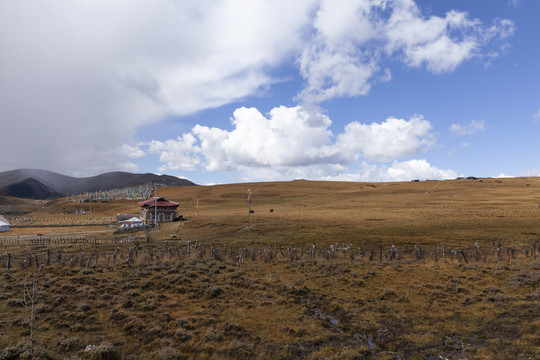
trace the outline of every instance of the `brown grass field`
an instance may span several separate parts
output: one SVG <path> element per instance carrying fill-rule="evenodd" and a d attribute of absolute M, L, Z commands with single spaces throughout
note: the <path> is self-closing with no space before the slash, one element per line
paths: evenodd
<path fill-rule="evenodd" d="M 30 358 L 29 349 L 31 308 L 22 306 L 25 285 L 31 284 L 34 274 L 40 291 L 34 311 L 37 326 L 33 336 L 33 357 L 56 359 L 526 359 L 540 359 L 540 178 L 518 178 L 404 183 L 287 182 L 160 188 L 157 194 L 180 203 L 179 211 L 185 220 L 162 225 L 150 231 L 150 242 L 144 241 L 144 232 L 131 234 L 142 238 L 133 242 L 112 241 L 114 228 L 109 221 L 87 220 L 138 212 L 137 200 L 78 204 L 61 199 L 48 203 L 36 202 L 27 218 L 59 218 L 80 208 L 93 213 L 69 215 L 80 219 L 12 222 L 13 230 L 0 236 L 0 360 Z M 87 236 L 87 241 L 64 243 L 57 239 Z M 247 189 L 251 188 L 253 214 L 248 218 Z M 96 235 L 111 242 L 91 243 Z M 198 218 L 194 213 L 199 199 Z M 8 253 L 12 262 L 7 270 Z"/>

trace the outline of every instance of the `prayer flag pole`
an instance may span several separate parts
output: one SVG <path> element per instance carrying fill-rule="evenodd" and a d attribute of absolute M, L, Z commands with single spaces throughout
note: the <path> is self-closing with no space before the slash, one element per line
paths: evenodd
<path fill-rule="evenodd" d="M 249 223 L 251 223 L 251 188 L 249 188 L 248 191 L 248 213 Z"/>
<path fill-rule="evenodd" d="M 155 206 L 154 223 L 154 227 L 157 227 L 157 184 L 154 184 L 154 189 L 155 197 L 154 202 L 155 200 Z"/>

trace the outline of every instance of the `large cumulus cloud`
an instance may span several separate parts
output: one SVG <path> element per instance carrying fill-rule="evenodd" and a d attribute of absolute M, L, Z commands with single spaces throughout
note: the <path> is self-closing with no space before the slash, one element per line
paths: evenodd
<path fill-rule="evenodd" d="M 250 175 L 245 179 L 341 178 L 348 165 L 362 163 L 364 174 L 369 167 L 367 161 L 371 163 L 396 161 L 405 157 L 417 155 L 427 149 L 433 141 L 430 122 L 420 115 L 416 115 L 408 120 L 391 117 L 380 123 L 363 124 L 359 122 L 349 123 L 341 134 L 334 135 L 330 129 L 332 120 L 318 108 L 290 107 L 281 106 L 273 109 L 265 116 L 254 108 L 240 108 L 235 111 L 231 122 L 233 129 L 229 131 L 220 128 L 197 125 L 189 133 L 185 133 L 173 140 L 162 141 L 153 141 L 147 145 L 147 152 L 159 154 L 163 171 L 179 169 L 190 170 L 200 167 L 208 171 L 218 171 L 239 170 Z M 400 180 L 418 175 L 423 178 L 442 178 L 456 173 L 440 171 L 430 166 L 425 161 L 417 162 L 394 163 L 384 176 L 377 174 L 377 178 Z M 367 174 L 376 175 L 371 169 Z"/>
<path fill-rule="evenodd" d="M 166 0 L 73 1 L 53 0 L 38 2 L 22 0 L 0 2 L 0 116 L 7 130 L 0 132 L 0 152 L 10 154 L 11 164 L 33 167 L 43 167 L 72 174 L 88 175 L 109 170 L 138 170 L 137 160 L 150 153 L 159 154 L 161 169 L 221 171 L 247 169 L 284 174 L 296 167 L 302 172 L 328 176 L 342 172 L 350 164 L 360 161 L 385 162 L 419 153 L 432 142 L 431 125 L 420 117 L 408 119 L 389 119 L 368 125 L 365 118 L 349 124 L 343 133 L 334 134 L 329 116 L 319 109 L 327 100 L 366 95 L 376 83 L 391 80 L 389 62 L 422 69 L 436 74 L 452 71 L 467 59 L 482 57 L 489 48 L 490 56 L 515 31 L 512 22 L 497 18 L 488 26 L 464 12 L 451 11 L 442 16 L 425 16 L 413 0 L 198 1 Z M 190 133 L 172 135 L 170 140 L 148 141 L 148 145 L 139 148 L 132 140 L 138 129 L 157 123 L 169 115 L 182 116 L 244 99 L 279 81 L 276 71 L 283 63 L 295 64 L 304 86 L 297 91 L 298 107 L 276 107 L 266 116 L 255 109 L 239 108 L 233 115 L 233 131 L 197 124 Z M 389 134 L 400 141 L 389 144 Z"/>
<path fill-rule="evenodd" d="M 70 173 L 117 170 L 125 158 L 121 149 L 122 143 L 127 143 L 140 127 L 158 123 L 167 114 L 183 115 L 229 103 L 253 94 L 260 88 L 276 81 L 268 71 L 299 50 L 314 5 L 312 1 L 274 1 L 270 2 L 145 0 L 93 1 L 54 0 L 38 2 L 22 1 L 0 1 L 0 117 L 6 126 L 0 134 L 0 152 L 11 154 L 12 162 L 24 166 L 45 167 Z"/>

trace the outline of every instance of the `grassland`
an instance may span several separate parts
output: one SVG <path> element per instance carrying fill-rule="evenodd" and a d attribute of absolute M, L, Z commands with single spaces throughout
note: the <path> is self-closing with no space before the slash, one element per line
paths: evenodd
<path fill-rule="evenodd" d="M 303 181 L 160 189 L 158 194 L 181 204 L 179 209 L 186 220 L 163 225 L 151 232 L 151 242 L 133 243 L 38 245 L 4 246 L 0 260 L 0 360 L 23 358 L 28 356 L 29 310 L 21 305 L 24 286 L 35 275 L 42 290 L 36 306 L 37 322 L 34 357 L 61 359 L 209 359 L 240 358 L 357 359 L 366 358 L 389 359 L 540 359 L 540 261 L 531 250 L 540 242 L 540 181 L 535 178 L 405 183 L 344 183 Z M 77 204 L 59 200 L 36 208 L 31 217 L 44 219 L 92 205 L 92 217 L 106 217 L 138 211 L 135 201 Z M 15 227 L 9 235 L 26 236 L 39 232 L 45 237 L 71 233 L 112 235 L 113 228 L 105 225 L 86 227 L 83 219 L 45 223 L 55 227 Z M 247 188 L 251 188 L 253 214 L 248 218 Z M 13 255 L 12 268 L 5 269 L 5 251 Z M 50 250 L 50 265 L 44 265 L 46 250 Z M 197 199 L 199 203 L 198 217 L 194 217 Z M 392 244 L 398 253 L 392 257 Z M 456 252 L 461 249 L 467 260 Z"/>

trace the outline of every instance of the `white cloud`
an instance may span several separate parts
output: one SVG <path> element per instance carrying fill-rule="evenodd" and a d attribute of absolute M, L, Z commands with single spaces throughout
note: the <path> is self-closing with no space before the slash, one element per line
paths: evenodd
<path fill-rule="evenodd" d="M 193 1 L 96 0 L 32 2 L 22 1 L 0 1 L 0 117 L 14 126 L 0 133 L 0 153 L 12 153 L 14 163 L 86 175 L 115 168 L 125 160 L 143 157 L 140 147 L 120 148 L 121 143 L 132 143 L 138 129 L 155 124 L 169 114 L 180 116 L 238 101 L 280 81 L 274 73 L 281 65 L 295 62 L 305 85 L 296 98 L 304 105 L 342 97 L 366 95 L 374 84 L 390 80 L 392 76 L 387 63 L 395 60 L 436 73 L 451 71 L 468 58 L 479 55 L 487 43 L 513 34 L 513 22 L 498 19 L 488 28 L 464 12 L 451 11 L 443 17 L 424 17 L 412 0 L 345 0 L 263 1 Z M 313 126 L 300 116 L 294 118 L 299 121 L 298 137 L 278 137 L 273 125 L 291 114 L 276 114 L 265 120 L 246 110 L 241 110 L 235 117 L 236 133 L 228 134 L 217 128 L 195 127 L 191 135 L 198 139 L 200 148 L 192 151 L 189 138 L 154 143 L 148 150 L 159 153 L 165 169 L 193 169 L 204 163 L 207 169 L 228 169 L 234 166 L 300 166 L 305 163 L 341 163 L 333 157 L 345 156 L 332 140 L 331 128 L 323 123 Z M 252 130 L 242 117 L 252 118 L 264 127 L 256 135 L 270 135 L 279 148 L 277 156 L 270 156 L 269 146 L 249 142 L 244 133 Z M 366 158 L 382 159 L 402 156 L 400 151 L 383 156 L 362 147 L 361 152 Z M 171 155 L 181 151 L 187 151 L 182 163 Z M 39 144 L 40 152 L 21 144 L 20 138 L 27 144 Z M 228 138 L 223 147 L 216 145 L 225 134 Z M 251 155 L 246 147 L 258 150 L 262 155 Z M 104 151 L 117 153 L 113 156 L 100 156 Z M 287 145 L 295 150 L 284 155 Z M 409 152 L 420 149 L 413 144 Z M 132 162 L 121 166 L 134 168 Z"/>
<path fill-rule="evenodd" d="M 106 169 L 116 165 L 116 159 L 93 156 L 84 164 L 74 153 L 98 153 L 105 148 L 114 149 L 131 138 L 139 127 L 156 123 L 166 114 L 182 115 L 229 103 L 253 94 L 260 88 L 277 81 L 268 71 L 298 53 L 303 43 L 316 1 L 290 1 L 285 0 L 268 2 L 210 1 L 177 1 L 159 0 L 79 1 L 59 0 L 35 3 L 23 0 L 14 2 L 0 2 L 0 95 L 0 117 L 13 124 L 8 132 L 0 131 L 0 153 L 13 153 L 15 162 L 37 167 L 42 166 L 65 172 Z M 39 153 L 19 146 L 22 137 L 29 144 L 44 144 Z"/>
<path fill-rule="evenodd" d="M 297 97 L 309 103 L 347 96 L 367 95 L 372 85 L 370 80 L 375 76 L 380 69 L 377 63 L 377 51 L 372 51 L 368 43 L 375 40 L 379 37 L 378 20 L 374 15 L 375 10 L 383 6 L 384 2 L 379 0 L 353 1 L 348 0 L 340 1 L 338 5 L 333 1 L 322 0 L 314 21 L 315 35 L 311 45 L 306 47 L 298 59 L 298 63 L 301 75 L 306 79 L 306 86 Z"/>
<path fill-rule="evenodd" d="M 322 177 L 323 180 L 353 181 L 373 181 L 382 182 L 418 180 L 435 180 L 454 179 L 458 176 L 456 172 L 450 169 L 446 170 L 439 169 L 430 165 L 426 160 L 415 159 L 401 162 L 395 162 L 390 166 L 364 163 L 357 173 L 346 173 L 335 176 Z"/>
<path fill-rule="evenodd" d="M 372 86 L 370 79 L 380 70 L 375 61 L 371 61 L 363 63 L 357 59 L 362 55 L 355 55 L 326 48 L 321 49 L 316 47 L 312 47 L 303 51 L 299 61 L 300 72 L 307 82 L 306 87 L 299 93 L 298 98 L 308 103 L 318 103 L 322 101 L 336 98 L 363 95 L 367 95 Z"/>
<path fill-rule="evenodd" d="M 479 45 L 479 36 L 473 32 L 479 24 L 479 20 L 470 19 L 466 13 L 454 11 L 448 12 L 444 18 L 435 16 L 424 18 L 415 3 L 409 0 L 396 1 L 395 8 L 388 22 L 386 35 L 388 39 L 387 52 L 403 51 L 405 61 L 409 66 L 418 67 L 425 64 L 428 70 L 435 73 L 439 73 L 452 71 L 461 63 L 472 56 L 474 51 Z"/>
<path fill-rule="evenodd" d="M 483 121 L 472 120 L 469 124 L 463 125 L 455 123 L 450 126 L 450 129 L 453 135 L 458 136 L 463 136 L 472 135 L 481 132 L 485 130 L 485 122 Z"/>
<path fill-rule="evenodd" d="M 531 167 L 526 171 L 521 172 L 519 175 L 519 176 L 524 177 L 540 177 L 540 169 Z"/>
<path fill-rule="evenodd" d="M 205 171 L 221 171 L 236 170 L 257 179 L 291 179 L 303 177 L 316 178 L 339 175 L 347 166 L 360 160 L 386 162 L 420 153 L 433 142 L 431 131 L 431 124 L 419 114 L 409 120 L 389 118 L 381 123 L 362 124 L 358 122 L 352 122 L 346 126 L 344 132 L 335 137 L 330 130 L 331 122 L 330 118 L 315 107 L 306 108 L 299 106 L 289 108 L 282 106 L 273 109 L 265 116 L 254 108 L 240 108 L 235 111 L 231 120 L 234 127 L 231 131 L 197 125 L 191 131 L 174 140 L 163 142 L 154 141 L 149 144 L 149 153 L 158 153 L 163 164 L 160 171 L 170 169 L 195 170 L 202 167 Z"/>
<path fill-rule="evenodd" d="M 160 153 L 160 160 L 166 162 L 168 168 L 190 170 L 183 165 L 188 163 L 190 168 L 200 163 L 203 158 L 204 169 L 208 171 L 231 170 L 240 167 L 292 167 L 325 162 L 335 154 L 336 150 L 331 147 L 331 139 L 332 133 L 328 129 L 331 124 L 330 120 L 326 115 L 300 107 L 279 107 L 271 110 L 267 118 L 254 108 L 240 108 L 235 111 L 231 120 L 234 127 L 232 131 L 198 125 L 193 128 L 192 132 L 185 134 L 176 140 L 169 140 L 165 143 L 153 142 L 150 146 L 150 152 Z M 189 159 L 184 158 L 188 155 Z"/>
<path fill-rule="evenodd" d="M 122 147 L 114 149 L 97 149 L 93 152 L 89 152 L 84 149 L 74 149 L 63 156 L 61 160 L 67 163 L 73 163 L 80 161 L 82 165 L 79 171 L 77 167 L 71 174 L 72 176 L 79 177 L 85 177 L 89 174 L 96 174 L 115 171 L 136 172 L 140 171 L 140 166 L 130 161 L 125 160 L 126 156 L 122 151 Z M 98 161 L 96 166 L 96 158 L 102 158 L 108 160 L 106 164 Z"/>
<path fill-rule="evenodd" d="M 138 165 L 134 163 L 129 162 L 125 162 L 127 163 L 120 164 L 118 168 L 118 171 L 122 171 L 135 173 L 140 171 L 140 169 Z"/>
<path fill-rule="evenodd" d="M 366 95 L 374 84 L 390 78 L 389 69 L 382 66 L 387 60 L 400 60 L 410 67 L 424 67 L 429 71 L 436 74 L 454 71 L 461 63 L 475 56 L 482 56 L 483 47 L 493 41 L 502 41 L 514 33 L 514 24 L 509 20 L 496 19 L 491 26 L 485 26 L 477 19 L 473 19 L 466 13 L 453 10 L 446 13 L 444 17 L 436 16 L 425 17 L 413 0 L 370 0 L 358 1 L 342 0 L 337 6 L 335 1 L 323 0 L 314 20 L 315 35 L 312 43 L 304 49 L 298 60 L 301 75 L 306 79 L 306 87 L 299 93 L 298 98 L 305 102 L 319 102 L 340 97 Z M 490 51 L 491 56 L 497 56 L 498 52 Z"/>
<path fill-rule="evenodd" d="M 380 162 L 385 162 L 406 156 L 417 154 L 434 141 L 430 132 L 431 128 L 431 124 L 420 115 L 416 115 L 408 121 L 391 117 L 382 123 L 362 124 L 358 122 L 353 122 L 346 125 L 345 132 L 338 136 L 337 145 L 345 156 L 351 157 L 356 159 L 361 156 L 369 160 Z"/>
<path fill-rule="evenodd" d="M 400 181 L 409 181 L 414 179 L 423 180 L 437 180 L 454 179 L 459 175 L 454 170 L 450 169 L 443 170 L 433 166 L 423 159 L 414 159 L 401 162 L 395 161 L 390 165 L 378 164 L 363 162 L 356 168 L 350 169 L 340 165 L 322 165 L 276 168 L 242 168 L 241 171 L 243 175 L 241 181 L 273 181 L 299 179 L 319 180 L 328 181 L 385 182 Z"/>
<path fill-rule="evenodd" d="M 153 140 L 148 147 L 148 152 L 151 154 L 159 154 L 159 160 L 166 164 L 157 169 L 161 172 L 165 172 L 167 170 L 183 170 L 190 171 L 195 170 L 200 163 L 199 158 L 194 154 L 200 151 L 200 147 L 195 145 L 196 141 L 195 137 L 190 133 L 181 135 L 175 140 L 169 140 L 162 142 Z"/>
<path fill-rule="evenodd" d="M 134 159 L 139 158 L 146 156 L 146 153 L 138 146 L 134 146 L 127 144 L 123 144 L 120 149 L 120 153 L 125 157 Z"/>
<path fill-rule="evenodd" d="M 245 182 L 254 181 L 286 181 L 298 179 L 319 180 L 324 180 L 330 176 L 336 176 L 346 169 L 345 167 L 338 164 L 318 164 L 312 165 L 290 167 L 283 166 L 263 167 L 239 167 L 238 169 L 241 174 L 240 180 Z"/>
<path fill-rule="evenodd" d="M 539 110 L 535 113 L 534 118 L 536 122 L 540 121 L 540 109 L 537 109 Z"/>

